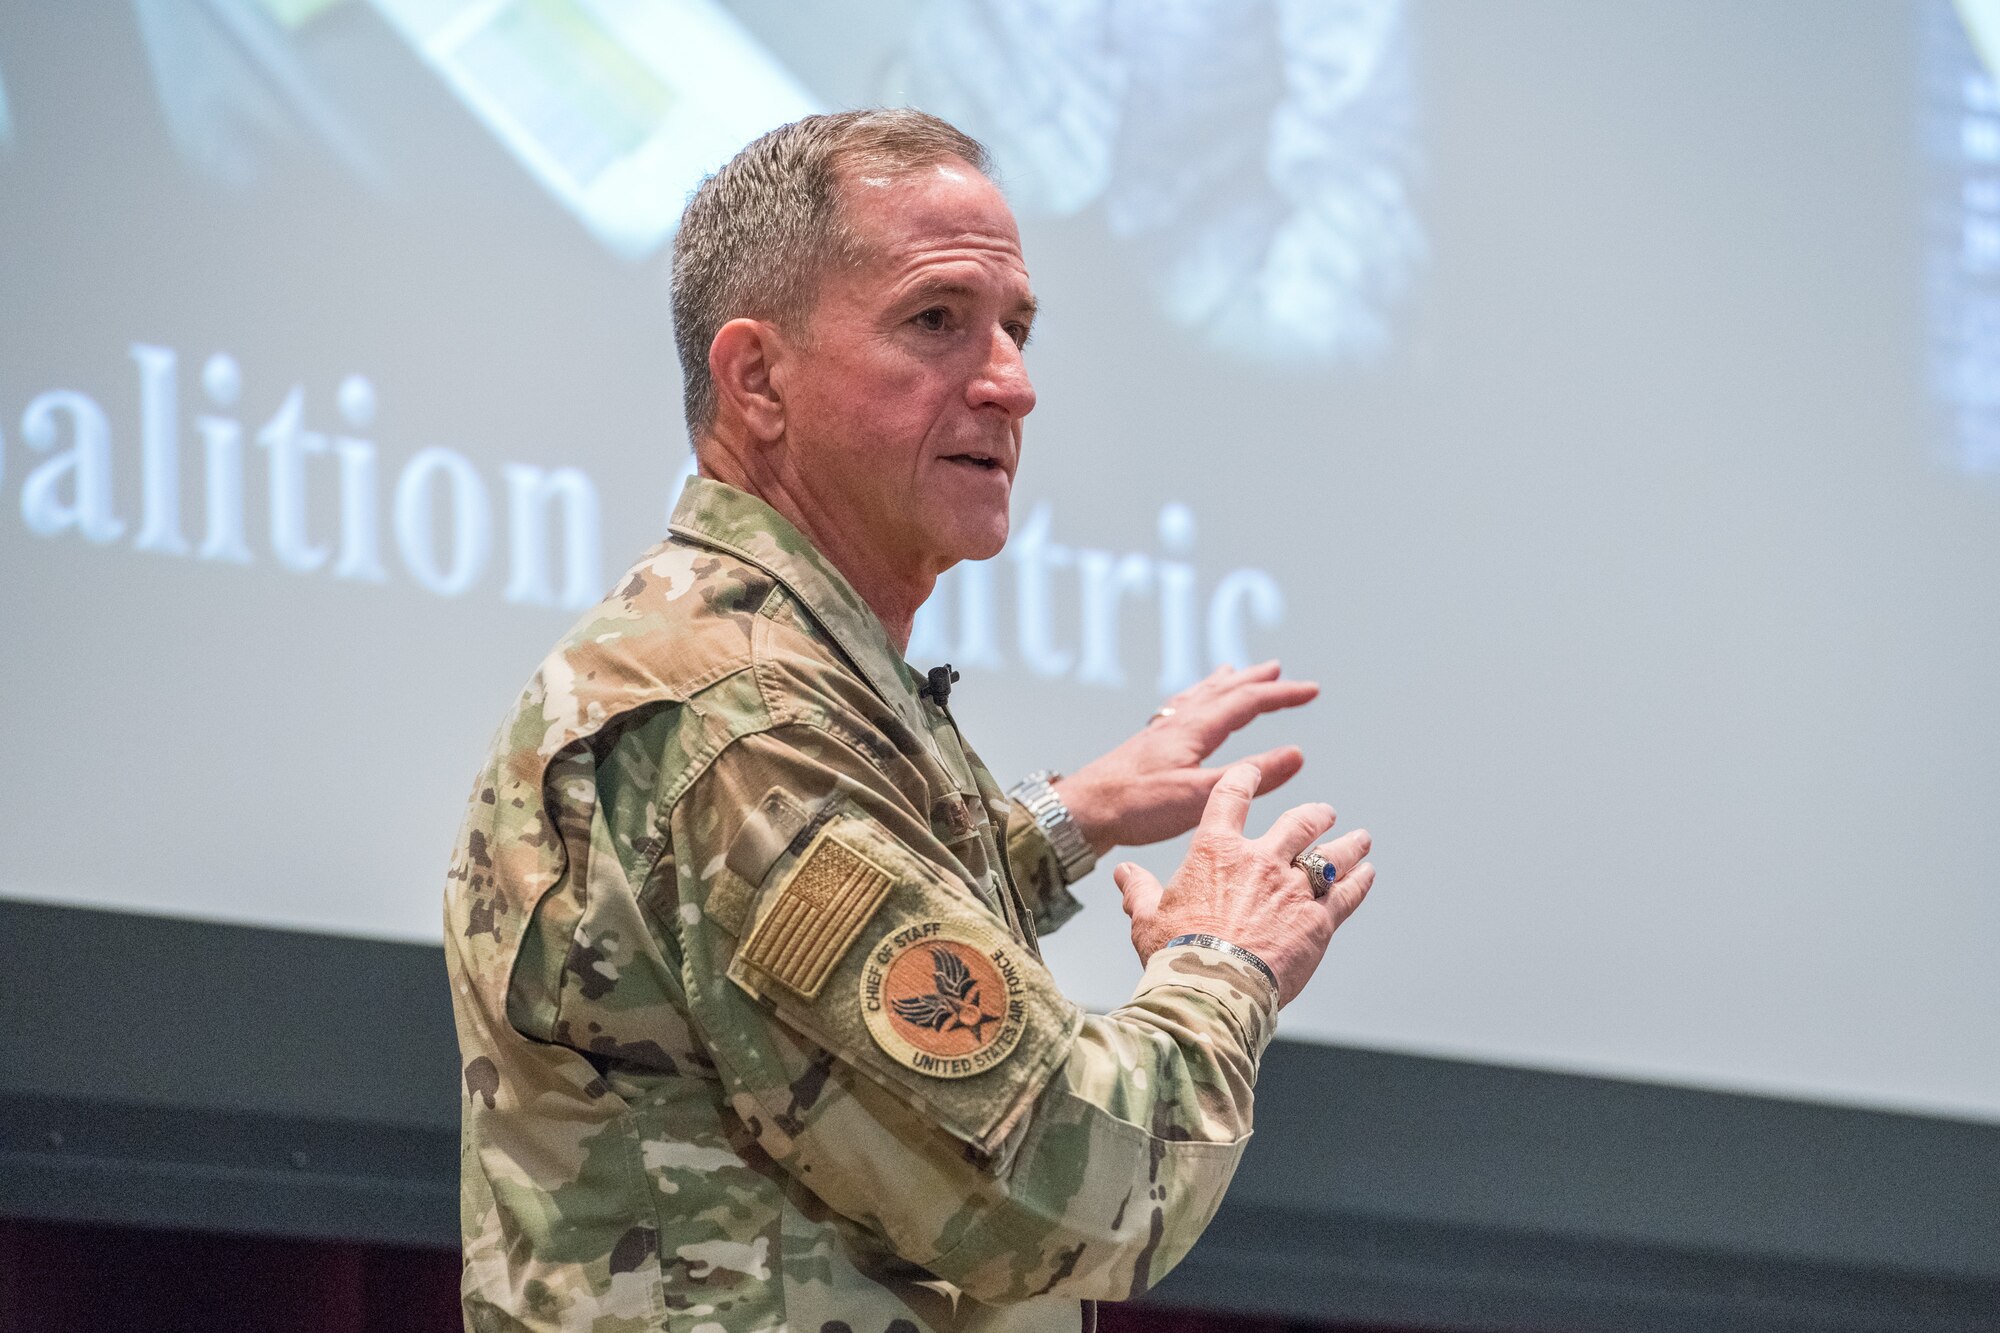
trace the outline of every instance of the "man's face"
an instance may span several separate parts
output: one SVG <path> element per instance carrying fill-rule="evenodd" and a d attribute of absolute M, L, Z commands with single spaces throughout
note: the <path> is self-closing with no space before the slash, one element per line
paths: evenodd
<path fill-rule="evenodd" d="M 935 574 L 959 561 L 997 555 L 1008 534 L 1011 481 L 1019 462 L 1023 420 L 1036 402 L 1021 354 L 1035 310 L 1013 217 L 996 187 L 964 161 L 953 159 L 893 180 L 851 179 L 844 187 L 844 218 L 861 244 L 863 261 L 824 279 L 805 340 L 784 374 L 785 431 L 794 466 L 814 491 L 815 507 L 885 561 Z"/>

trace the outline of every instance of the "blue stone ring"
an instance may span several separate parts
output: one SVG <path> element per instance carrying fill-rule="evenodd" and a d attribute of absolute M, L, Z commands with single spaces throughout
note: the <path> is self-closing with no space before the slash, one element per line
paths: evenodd
<path fill-rule="evenodd" d="M 1338 877 L 1337 868 L 1317 853 L 1309 850 L 1293 858 L 1292 864 L 1305 871 L 1314 897 L 1320 899 L 1325 897 Z"/>

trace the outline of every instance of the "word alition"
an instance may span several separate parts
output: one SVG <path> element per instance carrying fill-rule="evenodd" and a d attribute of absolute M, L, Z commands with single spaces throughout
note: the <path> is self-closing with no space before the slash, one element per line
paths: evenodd
<path fill-rule="evenodd" d="M 253 435 L 237 415 L 244 380 L 237 360 L 221 351 L 206 359 L 198 379 L 205 406 L 192 420 L 192 440 L 183 437 L 181 362 L 172 348 L 136 343 L 130 347 L 139 385 L 137 525 L 118 512 L 113 470 L 121 464 L 110 420 L 98 401 L 75 389 L 48 389 L 26 404 L 18 436 L 36 460 L 22 479 L 18 508 L 27 530 L 41 539 L 74 536 L 101 546 L 128 538 L 135 551 L 239 565 L 258 564 L 260 551 L 289 573 L 379 584 L 392 583 L 390 557 L 417 588 L 451 598 L 478 588 L 493 569 L 496 546 L 505 549 L 501 598 L 524 606 L 577 609 L 595 604 L 606 588 L 599 489 L 581 469 L 506 461 L 498 469 L 505 514 L 497 538 L 494 488 L 469 457 L 445 446 L 425 446 L 403 461 L 390 488 L 384 528 L 382 451 L 366 435 L 378 413 L 375 387 L 361 375 L 347 375 L 334 394 L 341 429 L 329 434 L 309 426 L 304 385 L 293 385 Z M 1119 643 L 1126 608 L 1151 604 L 1159 635 L 1157 689 L 1168 693 L 1196 680 L 1209 665 L 1250 662 L 1249 628 L 1273 629 L 1283 621 L 1284 597 L 1274 577 L 1257 568 L 1234 569 L 1203 596 L 1192 553 L 1197 523 L 1188 506 L 1170 502 L 1158 512 L 1159 556 L 1070 547 L 1053 540 L 1053 509 L 1045 502 L 1033 506 L 999 559 L 954 568 L 918 617 L 908 655 L 915 662 L 948 658 L 963 667 L 1003 671 L 1018 663 L 1035 675 L 1115 688 L 1126 684 Z M 249 443 L 264 454 L 261 541 L 253 544 Z M 331 482 L 337 502 L 332 533 L 312 532 L 313 496 Z M 200 524 L 188 525 L 183 483 L 198 462 Z M 1079 635 L 1066 643 L 1057 622 L 1072 601 Z M 1001 581 L 1012 574 L 1012 625 L 1001 615 Z M 0 480 L 8 472 L 4 435 L 0 433 Z M 693 469 L 691 458 L 674 481 L 674 494 Z"/>
<path fill-rule="evenodd" d="M 350 433 L 331 436 L 306 427 L 304 386 L 293 386 L 253 438 L 266 455 L 268 553 L 281 568 L 298 575 L 325 571 L 340 579 L 386 584 L 377 445 L 355 433 L 373 423 L 376 395 L 368 379 L 350 374 L 335 394 L 339 414 Z M 139 380 L 140 511 L 133 550 L 245 565 L 256 563 L 249 535 L 245 427 L 234 417 L 211 411 L 194 417 L 201 461 L 203 527 L 198 542 L 183 526 L 183 448 L 178 357 L 171 348 L 132 344 Z M 25 476 L 20 512 L 29 531 L 44 538 L 73 533 L 99 545 L 118 541 L 129 528 L 114 506 L 112 430 L 102 406 L 82 392 L 56 388 L 33 398 L 21 416 L 20 437 L 30 450 L 51 455 Z M 509 502 L 507 601 L 540 606 L 588 606 L 601 595 L 598 495 L 588 478 L 574 467 L 551 470 L 511 462 L 501 468 Z M 411 455 L 396 478 L 390 506 L 391 536 L 403 569 L 418 586 L 441 596 L 458 596 L 476 585 L 488 568 L 493 548 L 493 506 L 486 482 L 467 457 L 435 445 Z M 217 352 L 204 364 L 200 385 L 211 409 L 233 409 L 241 396 L 242 374 L 233 356 Z M 337 537 L 329 543 L 309 532 L 310 490 L 330 465 L 338 497 Z M 548 535 L 556 506 L 562 508 L 565 567 L 560 593 L 552 581 Z"/>

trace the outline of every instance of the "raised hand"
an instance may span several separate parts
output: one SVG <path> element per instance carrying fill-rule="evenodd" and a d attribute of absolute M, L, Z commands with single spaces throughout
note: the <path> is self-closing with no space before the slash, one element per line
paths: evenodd
<path fill-rule="evenodd" d="M 1181 835 L 1194 827 L 1225 768 L 1201 766 L 1229 736 L 1262 714 L 1303 704 L 1318 696 L 1319 686 L 1313 681 L 1280 679 L 1280 664 L 1276 660 L 1240 670 L 1225 666 L 1170 699 L 1137 734 L 1055 784 L 1067 808 L 1100 857 L 1116 846 L 1141 846 Z M 1257 794 L 1275 789 L 1300 771 L 1304 758 L 1298 746 L 1284 745 L 1249 758 L 1260 774 Z"/>
<path fill-rule="evenodd" d="M 1136 863 L 1121 863 L 1113 872 L 1132 923 L 1133 944 L 1143 962 L 1170 939 L 1187 932 L 1214 935 L 1260 956 L 1278 978 L 1281 1006 L 1297 996 L 1316 969 L 1336 929 L 1359 906 L 1375 880 L 1375 866 L 1363 860 L 1372 846 L 1368 832 L 1357 830 L 1313 848 L 1314 843 L 1335 825 L 1335 810 L 1324 804 L 1301 805 L 1285 812 L 1261 838 L 1246 837 L 1245 825 L 1252 799 L 1262 787 L 1260 776 L 1250 763 L 1229 766 L 1215 784 L 1186 859 L 1165 885 Z M 1311 847 L 1336 869 L 1336 882 L 1324 898 L 1315 898 L 1307 873 L 1291 863 L 1293 858 Z"/>

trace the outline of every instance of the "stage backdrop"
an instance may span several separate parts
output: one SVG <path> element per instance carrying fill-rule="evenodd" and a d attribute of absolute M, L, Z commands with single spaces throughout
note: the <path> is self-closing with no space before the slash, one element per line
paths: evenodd
<path fill-rule="evenodd" d="M 993 146 L 1045 311 L 1028 358 L 1037 387 L 1008 551 L 943 582 L 909 656 L 964 671 L 953 706 L 1001 777 L 1087 760 L 1212 666 L 1273 658 L 1326 686 L 1316 706 L 1254 727 L 1237 751 L 1296 739 L 1309 763 L 1283 800 L 1326 799 L 1377 837 L 1380 885 L 1282 1026 L 1291 1037 L 1996 1121 L 2000 1099 L 2000 107 L 1974 35 L 2000 32 L 1983 4 L 1651 4 L 1065 0 L 817 5 L 768 0 L 5 0 L 0 3 L 0 665 L 5 684 L 0 896 L 410 941 L 436 941 L 443 873 L 464 798 L 495 726 L 550 644 L 662 530 L 688 460 L 664 274 L 677 214 L 697 179 L 755 133 L 811 110 L 904 101 L 943 113 Z M 1138 974 L 1107 874 L 1081 886 L 1091 910 L 1048 944 L 1062 984 L 1095 1007 L 1118 1004 Z M 1138 854 L 1165 875 L 1179 847 Z"/>

